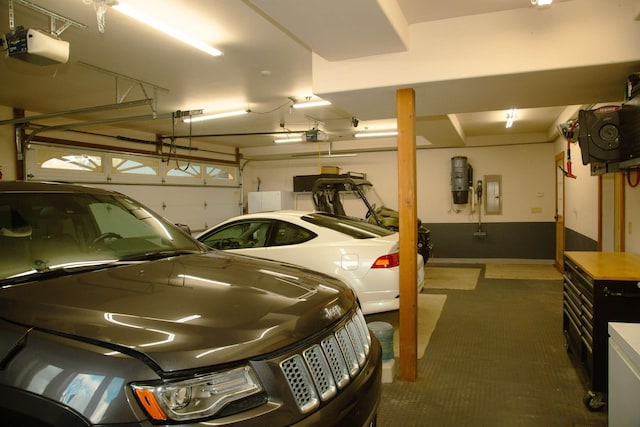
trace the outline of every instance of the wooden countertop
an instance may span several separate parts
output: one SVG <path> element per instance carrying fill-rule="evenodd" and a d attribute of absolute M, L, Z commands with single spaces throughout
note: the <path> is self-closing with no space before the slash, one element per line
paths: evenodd
<path fill-rule="evenodd" d="M 634 254 L 623 252 L 594 252 L 568 251 L 564 254 L 591 276 L 594 280 L 603 280 L 640 281 L 640 256 Z"/>

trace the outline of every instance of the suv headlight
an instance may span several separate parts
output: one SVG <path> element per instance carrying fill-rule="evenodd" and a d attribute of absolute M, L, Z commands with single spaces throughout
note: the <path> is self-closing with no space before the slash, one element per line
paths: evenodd
<path fill-rule="evenodd" d="M 183 421 L 208 417 L 217 413 L 228 404 L 262 392 L 263 388 L 259 382 L 252 368 L 246 366 L 214 373 L 187 380 L 166 382 L 160 385 L 150 385 L 134 383 L 131 386 L 139 401 L 153 420 L 159 421 L 164 420 Z"/>

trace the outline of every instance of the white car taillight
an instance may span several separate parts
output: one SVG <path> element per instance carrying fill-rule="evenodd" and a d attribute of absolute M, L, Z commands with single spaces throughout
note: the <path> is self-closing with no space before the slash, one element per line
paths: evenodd
<path fill-rule="evenodd" d="M 375 260 L 371 268 L 390 268 L 399 266 L 400 260 L 399 253 L 392 253 L 394 254 L 389 254 L 381 256 Z"/>

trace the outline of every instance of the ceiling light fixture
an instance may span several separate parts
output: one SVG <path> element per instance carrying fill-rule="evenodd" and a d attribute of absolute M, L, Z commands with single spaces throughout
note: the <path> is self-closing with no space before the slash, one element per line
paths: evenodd
<path fill-rule="evenodd" d="M 313 157 L 324 158 L 350 157 L 354 157 L 358 154 L 354 153 L 332 154 L 332 141 L 328 141 L 329 145 L 328 146 L 328 154 L 320 154 L 320 152 L 317 154 L 306 153 L 302 154 L 293 154 L 292 157 L 301 158 Z"/>
<path fill-rule="evenodd" d="M 354 136 L 355 138 L 376 137 L 396 136 L 398 135 L 398 131 L 380 131 L 378 132 L 367 132 L 355 133 Z"/>
<path fill-rule="evenodd" d="M 529 0 L 531 1 L 531 5 L 540 7 L 552 5 L 553 0 Z"/>
<path fill-rule="evenodd" d="M 223 118 L 237 116 L 246 114 L 250 112 L 250 110 L 247 109 L 243 110 L 239 110 L 220 113 L 205 115 L 194 117 L 185 117 L 182 121 L 186 123 L 202 121 Z"/>
<path fill-rule="evenodd" d="M 314 101 L 310 102 L 298 103 L 294 101 L 292 107 L 296 109 L 307 108 L 322 106 L 331 105 L 331 102 L 325 100 L 322 100 L 318 101 Z"/>
<path fill-rule="evenodd" d="M 303 140 L 302 136 L 296 136 L 298 137 L 290 136 L 292 137 L 287 137 L 274 139 L 274 143 L 285 143 L 302 142 Z"/>
<path fill-rule="evenodd" d="M 509 109 L 506 115 L 507 122 L 506 120 L 506 128 L 511 128 L 514 122 L 517 118 L 518 117 L 516 109 Z"/>
<path fill-rule="evenodd" d="M 112 5 L 112 8 L 155 29 L 196 48 L 213 56 L 218 56 L 223 55 L 221 51 L 199 40 L 193 38 L 162 22 L 156 20 L 147 16 L 143 13 L 121 2 Z"/>

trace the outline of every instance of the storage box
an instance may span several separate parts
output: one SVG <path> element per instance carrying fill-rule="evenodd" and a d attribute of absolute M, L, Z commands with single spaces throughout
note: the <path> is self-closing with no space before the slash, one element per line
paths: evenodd
<path fill-rule="evenodd" d="M 396 369 L 395 358 L 390 360 L 384 361 L 382 363 L 382 368 L 381 383 L 392 383 L 395 377 L 396 373 Z"/>
<path fill-rule="evenodd" d="M 335 166 L 322 166 L 321 169 L 321 174 L 340 174 L 340 168 Z"/>
<path fill-rule="evenodd" d="M 299 175 L 293 177 L 293 182 L 294 192 L 308 192 L 312 191 L 313 185 L 318 178 L 325 177 L 337 177 L 337 174 L 322 174 L 318 175 Z"/>

